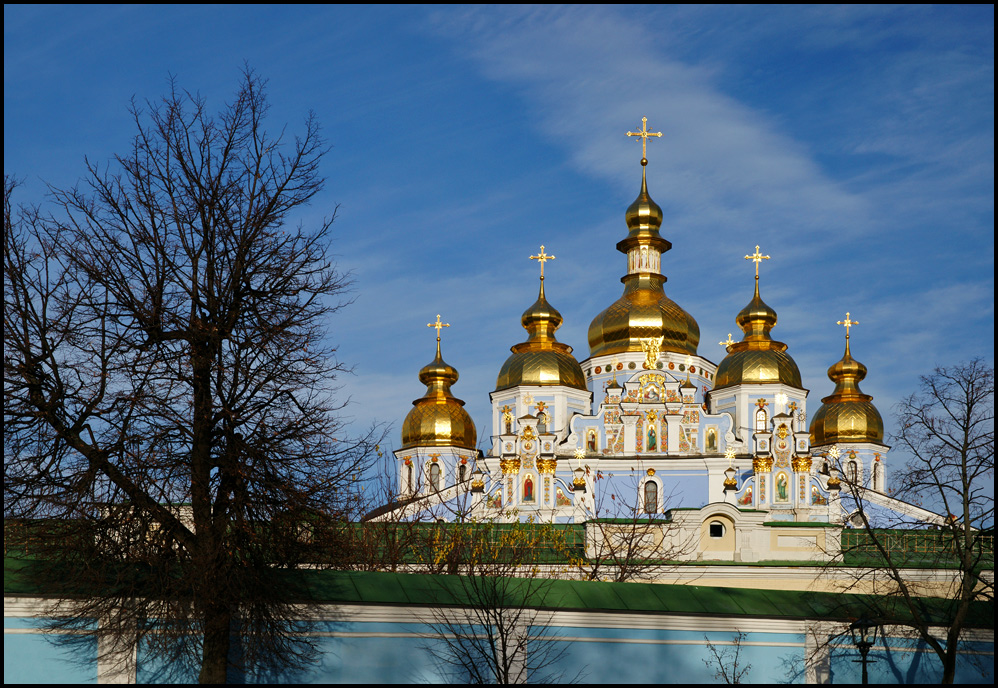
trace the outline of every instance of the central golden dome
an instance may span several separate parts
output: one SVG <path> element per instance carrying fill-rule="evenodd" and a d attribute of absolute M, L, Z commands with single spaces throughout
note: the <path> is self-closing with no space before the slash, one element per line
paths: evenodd
<path fill-rule="evenodd" d="M 813 447 L 846 442 L 869 442 L 882 443 L 884 435 L 883 421 L 879 412 L 872 403 L 872 396 L 861 393 L 859 383 L 867 376 L 867 367 L 852 358 L 847 334 L 844 357 L 828 369 L 828 376 L 836 385 L 833 394 L 822 399 L 822 404 L 813 418 L 810 427 L 810 440 Z"/>
<path fill-rule="evenodd" d="M 555 332 L 563 322 L 561 314 L 545 300 L 543 275 L 537 301 L 522 314 L 521 323 L 529 334 L 527 341 L 510 347 L 512 354 L 504 363 L 497 378 L 496 391 L 523 385 L 554 386 L 567 386 L 582 390 L 587 390 L 584 374 L 577 360 L 571 354 L 573 348 L 556 340 Z"/>
<path fill-rule="evenodd" d="M 463 407 L 465 403 L 451 394 L 450 388 L 459 378 L 457 370 L 442 360 L 438 336 L 435 359 L 419 371 L 419 380 L 428 387 L 424 396 L 413 402 L 414 408 L 410 410 L 403 422 L 401 436 L 403 449 L 414 447 L 456 447 L 475 450 L 477 443 L 477 432 L 471 417 Z"/>
<path fill-rule="evenodd" d="M 659 272 L 659 257 L 671 248 L 671 243 L 662 237 L 659 232 L 663 216 L 661 209 L 648 194 L 645 167 L 647 161 L 643 159 L 641 190 L 637 198 L 628 208 L 625 217 L 629 231 L 627 237 L 617 244 L 617 249 L 629 257 L 629 273 L 621 279 L 625 286 L 623 296 L 594 318 L 589 328 L 588 335 L 591 356 L 643 351 L 641 339 L 662 337 L 660 351 L 696 355 L 700 336 L 698 324 L 693 317 L 664 294 L 664 284 L 668 279 Z"/>
<path fill-rule="evenodd" d="M 786 352 L 787 344 L 771 339 L 770 332 L 777 322 L 777 313 L 761 299 L 757 275 L 753 299 L 738 314 L 735 320 L 744 333 L 744 340 L 728 345 L 728 354 L 720 363 L 716 372 L 714 390 L 740 384 L 779 383 L 798 388 L 803 388 L 800 373 L 795 361 Z"/>

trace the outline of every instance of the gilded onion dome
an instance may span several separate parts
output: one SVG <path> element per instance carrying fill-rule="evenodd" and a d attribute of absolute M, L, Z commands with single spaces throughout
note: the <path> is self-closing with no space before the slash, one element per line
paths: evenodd
<path fill-rule="evenodd" d="M 668 278 L 660 273 L 661 256 L 671 248 L 671 243 L 659 234 L 663 216 L 661 209 L 648 193 L 646 175 L 647 160 L 643 158 L 641 190 L 637 198 L 628 208 L 625 217 L 629 234 L 617 244 L 617 249 L 628 256 L 628 274 L 621 279 L 624 285 L 624 294 L 594 319 L 589 327 L 588 336 L 591 356 L 643 351 L 641 339 L 663 339 L 659 350 L 695 355 L 699 341 L 699 328 L 695 319 L 664 294 L 664 285 Z"/>
<path fill-rule="evenodd" d="M 802 389 L 801 375 L 796 363 L 786 352 L 787 344 L 771 339 L 770 332 L 777 322 L 777 313 L 761 299 L 757 274 L 753 299 L 737 314 L 736 321 L 744 334 L 742 341 L 732 343 L 727 346 L 728 354 L 720 363 L 716 372 L 714 390 L 740 384 L 779 383 Z"/>
<path fill-rule="evenodd" d="M 428 387 L 423 397 L 413 401 L 414 408 L 407 414 L 402 426 L 401 436 L 403 449 L 414 447 L 456 447 L 475 450 L 477 443 L 477 432 L 471 417 L 463 407 L 465 403 L 451 394 L 450 388 L 459 378 L 457 370 L 442 360 L 439 336 L 435 359 L 419 371 L 419 380 Z"/>
<path fill-rule="evenodd" d="M 858 383 L 866 377 L 867 368 L 851 357 L 848 333 L 843 358 L 828 369 L 828 376 L 836 385 L 833 394 L 824 398 L 810 425 L 810 440 L 813 447 L 846 442 L 869 442 L 882 443 L 884 435 L 883 421 L 879 412 L 872 403 L 872 396 L 861 393 Z"/>
<path fill-rule="evenodd" d="M 512 354 L 504 363 L 497 377 L 496 391 L 523 385 L 556 386 L 565 386 L 583 390 L 587 388 L 584 374 L 579 363 L 572 355 L 572 346 L 556 341 L 555 332 L 563 322 L 562 315 L 545 299 L 544 278 L 542 274 L 538 299 L 522 314 L 521 323 L 528 333 L 527 341 L 514 345 L 511 349 Z"/>

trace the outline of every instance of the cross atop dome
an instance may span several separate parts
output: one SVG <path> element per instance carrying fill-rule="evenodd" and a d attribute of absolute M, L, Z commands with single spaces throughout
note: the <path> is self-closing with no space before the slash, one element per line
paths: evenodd
<path fill-rule="evenodd" d="M 541 268 L 540 280 L 544 281 L 544 263 L 547 261 L 556 259 L 555 255 L 547 255 L 545 252 L 545 246 L 541 244 L 539 254 L 529 256 L 529 259 L 539 261 Z"/>
<path fill-rule="evenodd" d="M 858 321 L 851 320 L 849 311 L 847 312 L 845 321 L 837 321 L 837 325 L 843 325 L 846 329 L 846 339 L 849 339 L 850 335 L 850 330 L 851 326 L 859 325 Z"/>
<path fill-rule="evenodd" d="M 762 260 L 770 260 L 770 255 L 761 255 L 759 245 L 757 245 L 754 254 L 745 256 L 745 260 L 752 260 L 755 264 L 755 278 L 758 282 L 759 276 L 759 266 Z"/>
<path fill-rule="evenodd" d="M 662 137 L 662 132 L 647 132 L 647 117 L 642 117 L 642 130 L 638 132 L 628 132 L 625 134 L 629 137 L 636 136 L 641 138 L 642 148 L 642 154 L 641 165 L 646 166 L 648 162 L 646 154 L 646 148 L 649 137 Z"/>

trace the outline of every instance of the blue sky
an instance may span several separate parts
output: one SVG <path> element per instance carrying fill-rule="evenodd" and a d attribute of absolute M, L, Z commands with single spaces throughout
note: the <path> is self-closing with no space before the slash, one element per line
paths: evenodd
<path fill-rule="evenodd" d="M 330 323 L 330 334 L 356 373 L 339 381 L 355 422 L 393 421 L 392 444 L 411 401 L 424 392 L 415 374 L 433 355 L 433 331 L 424 326 L 438 313 L 453 326 L 444 332 L 444 357 L 462 373 L 454 389 L 482 429 L 490 422 L 488 394 L 511 345 L 524 339 L 518 317 L 536 296 L 537 266 L 526 258 L 544 244 L 558 259 L 548 264 L 547 295 L 566 319 L 558 337 L 587 358 L 586 332 L 591 319 L 620 295 L 625 261 L 613 247 L 624 234 L 623 212 L 638 191 L 640 147 L 623 135 L 647 115 L 650 129 L 665 133 L 649 145 L 649 186 L 665 214 L 662 234 L 674 244 L 663 260 L 667 294 L 699 320 L 701 354 L 718 363 L 725 352 L 716 343 L 738 330 L 733 318 L 752 295 L 752 264 L 742 258 L 758 244 L 773 258 L 762 266 L 763 297 L 780 314 L 774 337 L 788 344 L 810 392 L 810 414 L 833 389 L 824 371 L 842 355 L 845 311 L 857 320 L 852 351 L 871 371 L 864 384 L 893 431 L 892 406 L 935 367 L 994 353 L 994 7 L 665 7 L 661 8 L 169 7 L 4 7 L 4 170 L 24 179 L 20 201 L 43 202 L 47 184 L 70 186 L 84 173 L 84 158 L 102 162 L 127 149 L 134 129 L 127 110 L 130 98 L 153 99 L 167 92 L 169 75 L 218 106 L 234 93 L 244 62 L 269 81 L 270 128 L 300 129 L 306 112 L 314 111 L 333 147 L 322 167 L 328 186 L 300 219 L 312 222 L 340 203 L 334 251 L 355 280 L 354 302 Z"/>

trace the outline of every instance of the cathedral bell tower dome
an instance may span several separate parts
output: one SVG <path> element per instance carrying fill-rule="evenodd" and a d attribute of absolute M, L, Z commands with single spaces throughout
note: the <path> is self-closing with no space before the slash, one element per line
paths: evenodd
<path fill-rule="evenodd" d="M 496 391 L 524 385 L 553 386 L 565 386 L 583 390 L 587 389 L 585 377 L 580 365 L 572 355 L 572 346 L 556 341 L 555 332 L 563 322 L 561 314 L 546 300 L 544 286 L 543 263 L 554 257 L 546 255 L 542 244 L 540 255 L 531 257 L 541 261 L 542 268 L 538 299 L 522 314 L 521 323 L 528 333 L 527 341 L 514 345 L 511 349 L 512 355 L 507 358 L 497 377 Z"/>
<path fill-rule="evenodd" d="M 755 292 L 752 299 L 737 315 L 736 322 L 744 334 L 742 341 L 727 343 L 728 354 L 720 363 L 716 373 L 714 390 L 741 384 L 779 383 L 798 388 L 802 387 L 801 375 L 795 362 L 786 352 L 787 344 L 771 339 L 770 333 L 777 322 L 777 313 L 760 297 L 758 266 L 760 261 L 769 257 L 760 255 L 757 245 L 755 255 L 745 257 L 756 262 Z"/>
<path fill-rule="evenodd" d="M 429 325 L 437 328 L 437 340 L 436 355 L 433 361 L 422 368 L 419 373 L 419 380 L 428 387 L 423 397 L 413 401 L 414 408 L 409 411 L 402 425 L 401 437 L 403 450 L 414 447 L 454 447 L 475 450 L 477 443 L 477 432 L 471 417 L 463 407 L 465 403 L 451 394 L 450 388 L 459 379 L 458 371 L 442 360 L 440 342 L 440 328 L 450 326 L 441 322 L 438 314 L 436 322 Z"/>
<path fill-rule="evenodd" d="M 867 376 L 867 367 L 851 357 L 849 327 L 856 324 L 847 312 L 845 321 L 838 322 L 846 326 L 846 343 L 843 357 L 828 369 L 828 376 L 836 385 L 831 395 L 822 399 L 822 404 L 813 418 L 810 427 L 811 446 L 821 446 L 846 442 L 867 442 L 882 443 L 884 435 L 883 419 L 872 402 L 872 396 L 861 393 L 859 383 Z"/>
<path fill-rule="evenodd" d="M 660 271 L 661 255 L 671 249 L 671 243 L 659 234 L 663 216 L 662 210 L 649 195 L 646 177 L 647 158 L 643 154 L 641 188 L 638 196 L 624 214 L 629 234 L 615 246 L 628 258 L 628 274 L 623 277 L 624 294 L 594 319 L 589 327 L 588 338 L 591 357 L 630 352 L 643 352 L 642 339 L 661 339 L 660 351 L 696 355 L 700 336 L 698 324 L 693 317 L 664 294 L 664 285 L 667 279 Z M 643 132 L 628 132 L 628 135 L 641 136 L 644 145 L 649 136 L 661 136 L 646 131 L 647 118 L 643 118 Z"/>

